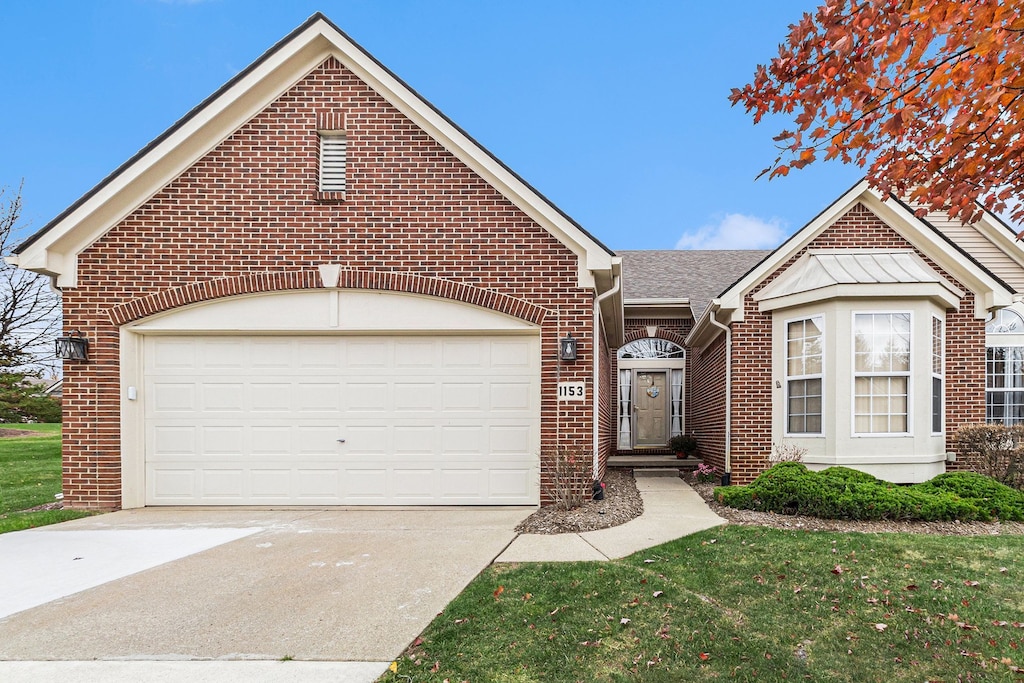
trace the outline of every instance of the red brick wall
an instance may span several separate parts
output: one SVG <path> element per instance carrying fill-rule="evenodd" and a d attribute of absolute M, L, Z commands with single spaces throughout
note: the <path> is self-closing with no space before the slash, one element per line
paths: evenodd
<path fill-rule="evenodd" d="M 692 431 L 698 442 L 699 454 L 705 463 L 714 466 L 719 473 L 723 473 L 725 464 L 726 400 L 726 355 L 725 334 L 720 334 L 704 348 L 694 350 L 691 355 L 690 365 L 692 372 L 690 403 L 694 427 Z"/>
<path fill-rule="evenodd" d="M 693 325 L 693 319 L 631 318 L 624 321 L 624 344 L 634 340 L 648 337 L 647 326 L 654 326 L 658 328 L 655 336 L 669 340 L 685 347 L 685 339 Z M 684 378 L 684 431 L 690 434 L 693 430 L 692 415 L 690 365 L 690 354 L 687 350 Z M 611 353 L 611 377 L 613 404 L 611 408 L 613 420 L 617 419 L 619 382 L 618 381 L 618 359 L 617 350 Z M 617 444 L 617 423 L 612 436 L 613 446 Z M 628 448 L 618 448 L 618 452 L 623 453 L 633 452 Z M 645 448 L 644 453 L 658 452 L 659 451 Z M 669 453 L 667 447 L 664 452 Z"/>
<path fill-rule="evenodd" d="M 65 329 L 80 329 L 91 342 L 88 364 L 68 363 L 65 369 L 64 502 L 75 507 L 111 508 L 120 506 L 119 379 L 119 331 L 111 321 L 111 308 L 135 299 L 219 278 L 237 278 L 257 273 L 306 271 L 323 262 L 393 274 L 405 273 L 456 282 L 526 301 L 547 311 L 542 324 L 542 488 L 548 501 L 552 483 L 547 451 L 560 443 L 589 456 L 592 446 L 592 403 L 556 403 L 555 381 L 585 381 L 592 375 L 594 344 L 592 325 L 593 292 L 578 288 L 576 256 L 337 62 L 329 59 L 92 245 L 79 257 L 78 286 L 64 290 Z M 333 116 L 343 119 L 348 138 L 348 187 L 345 201 L 319 201 L 317 121 Z M 557 340 L 570 330 L 579 340 L 579 361 L 557 364 Z M 578 468 L 578 485 L 589 485 L 591 460 L 584 457 Z"/>
<path fill-rule="evenodd" d="M 603 321 L 601 321 L 599 337 L 600 345 L 599 350 L 600 366 L 599 375 L 595 381 L 599 388 L 598 425 L 598 453 L 599 457 L 598 478 L 603 478 L 606 468 L 608 457 L 614 452 L 615 444 L 615 412 L 617 405 L 614 399 L 612 377 L 612 360 L 605 332 Z"/>
<path fill-rule="evenodd" d="M 737 484 L 747 483 L 767 467 L 771 446 L 771 352 L 772 313 L 760 313 L 751 296 L 772 281 L 806 251 L 802 249 L 749 293 L 744 301 L 744 322 L 733 323 L 732 436 L 732 481 Z M 953 433 L 962 424 L 984 421 L 985 403 L 985 369 L 984 322 L 973 317 L 974 304 L 973 295 L 969 294 L 961 301 L 960 311 L 948 310 L 946 316 L 946 426 L 947 442 L 951 442 Z M 808 245 L 807 249 L 864 248 L 891 249 L 912 249 L 912 245 L 861 204 L 857 204 Z M 918 250 L 917 252 L 928 264 L 951 282 L 966 288 Z M 749 406 L 765 406 L 764 410 L 751 410 Z"/>

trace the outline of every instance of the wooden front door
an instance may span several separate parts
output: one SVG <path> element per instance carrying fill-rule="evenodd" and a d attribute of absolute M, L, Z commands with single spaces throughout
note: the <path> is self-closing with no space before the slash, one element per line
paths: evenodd
<path fill-rule="evenodd" d="M 635 447 L 663 447 L 667 444 L 668 436 L 669 412 L 668 372 L 664 371 L 636 371 L 634 387 L 635 425 Z"/>

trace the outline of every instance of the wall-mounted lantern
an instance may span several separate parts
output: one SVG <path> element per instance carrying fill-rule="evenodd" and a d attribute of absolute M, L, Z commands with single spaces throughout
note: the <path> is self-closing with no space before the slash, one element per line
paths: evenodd
<path fill-rule="evenodd" d="M 560 342 L 559 359 L 565 361 L 575 361 L 577 358 L 577 339 L 573 338 L 571 332 L 566 335 L 566 337 L 561 339 Z"/>
<path fill-rule="evenodd" d="M 88 341 L 82 337 L 79 331 L 75 330 L 68 336 L 58 337 L 55 341 L 56 358 L 67 360 L 88 360 Z"/>

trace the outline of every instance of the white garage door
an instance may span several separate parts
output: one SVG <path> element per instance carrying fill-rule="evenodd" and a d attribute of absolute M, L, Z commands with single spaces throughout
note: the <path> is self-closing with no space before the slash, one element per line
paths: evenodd
<path fill-rule="evenodd" d="M 147 336 L 144 351 L 145 380 L 143 394 L 146 438 L 146 504 L 151 505 L 352 505 L 537 504 L 540 400 L 538 339 L 534 336 L 507 336 L 303 337 Z"/>

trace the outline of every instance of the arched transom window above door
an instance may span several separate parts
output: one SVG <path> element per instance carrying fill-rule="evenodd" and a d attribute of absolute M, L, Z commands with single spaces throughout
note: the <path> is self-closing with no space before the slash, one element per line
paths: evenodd
<path fill-rule="evenodd" d="M 682 359 L 686 356 L 683 347 L 669 340 L 658 338 L 642 338 L 625 344 L 618 351 L 618 359 Z"/>

